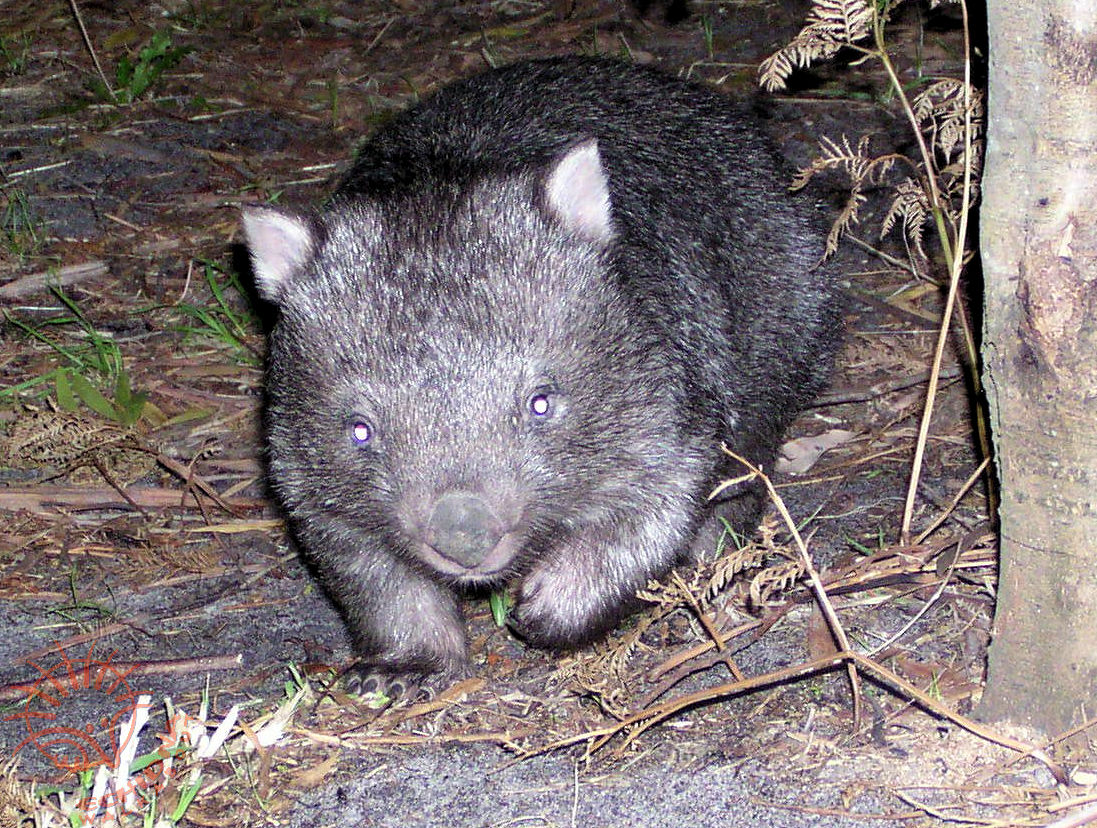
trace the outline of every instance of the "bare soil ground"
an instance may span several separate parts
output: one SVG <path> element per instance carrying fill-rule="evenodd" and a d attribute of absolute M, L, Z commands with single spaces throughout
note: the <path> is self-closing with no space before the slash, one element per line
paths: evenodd
<path fill-rule="evenodd" d="M 476 677 L 430 700 L 375 704 L 343 694 L 334 678 L 351 662 L 340 620 L 299 562 L 263 483 L 259 421 L 266 312 L 254 299 L 237 239 L 237 204 L 248 201 L 314 204 L 375 124 L 443 82 L 518 57 L 576 52 L 626 55 L 712 82 L 732 95 L 754 95 L 757 63 L 797 32 L 807 4 L 712 0 L 693 3 L 692 17 L 672 27 L 611 0 L 394 1 L 81 3 L 79 22 L 68 1 L 0 2 L 0 303 L 0 414 L 6 424 L 0 481 L 0 753 L 17 759 L 0 799 L 0 826 L 72 805 L 91 788 L 74 773 L 116 759 L 118 725 L 146 693 L 153 713 L 138 754 L 150 755 L 168 726 L 163 699 L 213 728 L 239 704 L 240 726 L 210 759 L 188 752 L 172 769 L 156 762 L 140 790 L 158 802 L 130 804 L 129 822 L 145 811 L 168 817 L 191 786 L 199 792 L 181 820 L 185 825 L 456 824 L 682 824 L 882 824 L 1043 824 L 1093 786 L 1094 752 L 1049 748 L 1074 777 L 1057 787 L 1042 763 L 968 732 L 943 711 L 967 714 L 980 691 L 995 583 L 994 541 L 983 484 L 965 485 L 980 464 L 972 439 L 972 406 L 958 361 L 949 357 L 924 466 L 911 544 L 896 543 L 941 301 L 939 288 L 906 272 L 903 245 L 887 241 L 894 263 L 850 244 L 840 254 L 849 298 L 847 344 L 831 392 L 799 420 L 790 436 L 833 442 L 809 470 L 775 476 L 854 649 L 872 658 L 855 693 L 844 670 L 822 665 L 836 649 L 787 529 L 774 511 L 755 544 L 652 590 L 652 607 L 595 648 L 560 658 L 527 649 L 493 622 L 485 601 L 468 603 Z M 806 163 L 818 137 L 871 134 L 878 151 L 904 151 L 911 142 L 872 66 L 842 65 L 798 76 L 796 92 L 760 102 L 791 167 Z M 954 14 L 914 10 L 892 25 L 905 80 L 957 72 L 960 43 Z M 572 810 L 540 810 L 545 791 L 555 791 Z M 883 187 L 867 208 L 866 229 L 887 197 Z M 532 754 L 549 757 L 501 771 L 499 765 Z M 699 804 L 697 813 L 673 811 L 674 797 Z M 839 205 L 843 196 L 820 185 L 816 195 Z"/>

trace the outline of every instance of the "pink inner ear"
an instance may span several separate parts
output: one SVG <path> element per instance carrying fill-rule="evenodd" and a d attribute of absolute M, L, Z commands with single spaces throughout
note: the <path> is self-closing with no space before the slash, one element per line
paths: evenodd
<path fill-rule="evenodd" d="M 289 280 L 306 264 L 313 251 L 313 236 L 306 222 L 298 217 L 269 208 L 261 207 L 245 207 L 242 211 L 242 224 L 251 260 L 257 288 L 262 296 L 269 301 L 277 302 Z"/>
<path fill-rule="evenodd" d="M 567 228 L 592 241 L 608 244 L 613 236 L 608 186 L 596 140 L 589 139 L 571 148 L 557 161 L 546 182 L 546 194 L 548 205 Z"/>

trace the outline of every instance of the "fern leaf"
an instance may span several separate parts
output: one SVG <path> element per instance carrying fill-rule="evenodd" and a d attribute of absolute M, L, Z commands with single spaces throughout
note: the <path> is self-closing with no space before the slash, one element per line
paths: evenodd
<path fill-rule="evenodd" d="M 859 221 L 859 208 L 867 199 L 858 187 L 853 187 L 841 212 L 832 225 L 827 238 L 824 254 L 827 258 L 836 252 L 841 238 L 849 232 L 851 227 Z"/>
<path fill-rule="evenodd" d="M 830 59 L 844 46 L 851 46 L 869 36 L 872 30 L 874 6 L 871 0 L 814 0 L 803 28 L 792 41 L 762 62 L 759 67 L 759 83 L 768 91 L 784 89 L 794 68 L 805 68 L 818 61 Z"/>
<path fill-rule="evenodd" d="M 923 187 L 912 177 L 908 177 L 896 187 L 896 194 L 883 221 L 880 234 L 881 238 L 888 234 L 901 220 L 906 244 L 923 260 L 927 258 L 923 244 L 925 225 L 930 212 L 929 199 Z"/>
<path fill-rule="evenodd" d="M 804 564 L 798 560 L 781 562 L 762 571 L 751 580 L 749 591 L 751 602 L 757 607 L 761 607 L 770 602 L 777 593 L 785 591 L 794 584 L 804 574 Z"/>

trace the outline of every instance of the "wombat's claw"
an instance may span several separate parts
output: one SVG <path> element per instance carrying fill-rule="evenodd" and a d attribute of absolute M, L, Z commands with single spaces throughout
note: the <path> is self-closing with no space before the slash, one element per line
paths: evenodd
<path fill-rule="evenodd" d="M 409 696 L 414 695 L 417 688 L 417 682 L 414 677 L 400 674 L 390 674 L 368 666 L 353 668 L 347 672 L 344 679 L 345 690 L 352 695 L 362 696 L 373 693 L 383 695 L 393 701 Z"/>
<path fill-rule="evenodd" d="M 392 702 L 406 700 L 411 703 L 419 703 L 433 700 L 436 695 L 436 688 L 427 682 L 427 676 L 415 674 L 393 674 L 367 666 L 351 668 L 344 676 L 344 685 L 347 692 L 352 695 L 363 696 L 374 693 L 382 695 Z"/>
<path fill-rule="evenodd" d="M 518 617 L 516 611 L 512 611 L 506 616 L 505 625 L 512 634 L 520 640 L 525 641 L 527 638 L 528 629 L 522 619 Z"/>

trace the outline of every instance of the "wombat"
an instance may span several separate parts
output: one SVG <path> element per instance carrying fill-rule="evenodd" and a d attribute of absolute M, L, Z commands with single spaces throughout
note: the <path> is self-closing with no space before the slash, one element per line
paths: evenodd
<path fill-rule="evenodd" d="M 306 555 L 346 618 L 369 682 L 395 681 L 436 672 L 457 676 L 467 670 L 465 627 L 456 595 L 469 587 L 515 587 L 514 627 L 531 645 L 570 648 L 604 634 L 632 607 L 636 591 L 712 541 L 716 524 L 708 495 L 719 481 L 744 470 L 721 451 L 721 443 L 768 469 L 786 425 L 825 381 L 838 338 L 837 288 L 819 263 L 824 243 L 814 205 L 786 193 L 778 166 L 751 113 L 703 86 L 616 61 L 573 57 L 522 62 L 452 84 L 387 123 L 367 142 L 325 209 L 311 214 L 247 206 L 242 221 L 259 292 L 280 311 L 271 333 L 266 415 L 270 476 Z M 746 485 L 728 495 L 720 512 L 739 532 L 752 533 L 760 515 L 759 487 Z"/>

